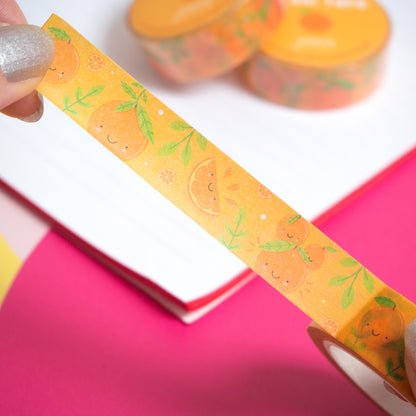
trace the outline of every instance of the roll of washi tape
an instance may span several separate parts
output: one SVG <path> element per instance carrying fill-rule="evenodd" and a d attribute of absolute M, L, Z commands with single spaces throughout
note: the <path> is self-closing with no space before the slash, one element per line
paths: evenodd
<path fill-rule="evenodd" d="M 155 97 L 144 87 L 88 42 L 69 25 L 53 15 L 44 26 L 51 34 L 67 40 L 74 49 L 77 63 L 75 72 L 73 63 L 67 61 L 55 62 L 52 66 L 57 72 L 69 75 L 65 82 L 57 83 L 46 77 L 39 88 L 40 92 L 74 120 L 104 146 L 263 278 L 313 319 L 348 351 L 375 368 L 379 377 L 391 386 L 390 391 L 405 397 L 413 412 L 416 403 L 407 380 L 403 362 L 404 346 L 403 339 L 406 327 L 416 316 L 416 306 L 378 280 L 373 274 L 292 209 Z M 102 63 L 98 72 L 95 65 L 91 68 L 91 61 Z M 57 47 L 66 47 L 58 42 Z"/>
<path fill-rule="evenodd" d="M 382 78 L 384 68 L 385 54 L 390 32 L 389 20 L 384 10 L 373 0 L 288 0 L 285 14 L 281 22 L 270 38 L 263 45 L 260 52 L 243 67 L 242 76 L 251 90 L 268 100 L 286 106 L 309 110 L 331 109 L 345 106 L 363 99 L 376 89 Z"/>
<path fill-rule="evenodd" d="M 128 17 L 129 25 L 136 35 L 151 64 L 161 75 L 169 80 L 182 83 L 212 77 L 226 72 L 239 65 L 259 49 L 260 45 L 277 25 L 282 11 L 280 0 L 165 0 L 161 1 L 149 0 L 137 0 L 132 4 Z"/>

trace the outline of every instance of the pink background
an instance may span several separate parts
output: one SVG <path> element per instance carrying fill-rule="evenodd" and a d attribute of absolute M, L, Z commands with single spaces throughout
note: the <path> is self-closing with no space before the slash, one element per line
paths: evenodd
<path fill-rule="evenodd" d="M 263 281 L 257 278 L 197 323 L 185 326 L 135 289 L 96 263 L 54 232 L 50 232 L 27 261 L 6 299 L 0 314 L 0 415 L 11 415 L 239 415 L 378 415 L 383 414 L 334 370 L 314 346 L 305 332 L 309 319 Z M 416 153 L 408 160 L 366 192 L 321 225 L 321 229 L 389 285 L 416 301 L 415 283 L 416 269 L 415 255 L 416 205 Z"/>

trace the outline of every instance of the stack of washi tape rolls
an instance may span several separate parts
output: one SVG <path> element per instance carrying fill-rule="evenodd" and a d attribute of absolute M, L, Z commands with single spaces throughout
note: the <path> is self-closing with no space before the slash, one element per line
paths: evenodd
<path fill-rule="evenodd" d="M 381 6 L 372 0 L 161 0 L 135 0 L 130 9 L 128 17 L 129 25 L 136 35 L 152 67 L 164 78 L 177 83 L 187 83 L 220 75 L 237 68 L 241 78 L 251 91 L 271 102 L 295 108 L 314 110 L 339 108 L 361 100 L 374 91 L 382 80 L 386 49 L 390 33 L 390 23 L 387 15 Z"/>

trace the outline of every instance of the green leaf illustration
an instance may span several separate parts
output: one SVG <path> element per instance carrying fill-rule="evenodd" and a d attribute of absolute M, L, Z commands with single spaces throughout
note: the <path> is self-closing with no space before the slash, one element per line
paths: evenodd
<path fill-rule="evenodd" d="M 359 351 L 364 349 L 366 348 L 366 344 L 362 343 L 359 343 L 355 345 L 354 348 L 355 351 Z"/>
<path fill-rule="evenodd" d="M 148 114 L 142 106 L 142 105 L 138 103 L 137 106 L 136 113 L 139 126 L 144 135 L 151 144 L 154 144 L 154 135 L 153 126 L 150 118 Z"/>
<path fill-rule="evenodd" d="M 147 97 L 146 90 L 144 90 L 142 94 L 143 101 L 146 105 L 147 103 Z"/>
<path fill-rule="evenodd" d="M 197 135 L 197 143 L 200 149 L 204 152 L 206 149 L 208 140 L 207 142 L 207 140 L 204 136 L 199 133 Z"/>
<path fill-rule="evenodd" d="M 332 253 L 337 253 L 337 250 L 334 248 L 330 246 L 325 246 L 324 249 L 329 252 Z"/>
<path fill-rule="evenodd" d="M 352 285 L 351 285 L 344 291 L 342 295 L 341 300 L 342 309 L 344 310 L 346 309 L 353 303 L 355 294 L 354 293 L 354 289 Z"/>
<path fill-rule="evenodd" d="M 48 27 L 48 29 L 52 36 L 58 39 L 63 40 L 71 41 L 71 38 L 63 29 L 55 27 Z"/>
<path fill-rule="evenodd" d="M 126 83 L 123 81 L 121 81 L 121 84 L 124 91 L 130 98 L 137 101 L 138 98 L 136 94 L 132 88 Z"/>
<path fill-rule="evenodd" d="M 396 381 L 402 381 L 404 380 L 404 376 L 401 375 L 395 372 L 392 373 L 388 375 L 390 376 L 390 377 Z"/>
<path fill-rule="evenodd" d="M 178 147 L 180 143 L 181 142 L 168 142 L 162 146 L 158 153 L 158 156 L 168 156 L 174 153 Z"/>
<path fill-rule="evenodd" d="M 176 131 L 182 131 L 186 130 L 191 129 L 191 126 L 190 126 L 186 123 L 182 121 L 178 120 L 179 121 L 176 121 L 169 123 L 169 127 Z"/>
<path fill-rule="evenodd" d="M 345 267 L 351 268 L 356 266 L 360 264 L 357 261 L 351 257 L 347 257 L 339 261 L 339 264 Z"/>
<path fill-rule="evenodd" d="M 91 97 L 96 96 L 100 94 L 104 91 L 105 87 L 104 85 L 98 85 L 94 86 L 89 90 L 87 94 L 84 98 L 87 97 Z"/>
<path fill-rule="evenodd" d="M 138 82 L 133 82 L 132 85 L 137 88 L 142 89 L 144 89 L 143 85 Z"/>
<path fill-rule="evenodd" d="M 398 358 L 398 362 L 400 367 L 405 368 L 405 356 L 404 349 L 403 349 L 399 351 Z"/>
<path fill-rule="evenodd" d="M 234 232 L 231 226 L 232 225 L 230 225 L 227 223 L 226 222 L 225 227 L 226 231 L 232 236 L 234 236 Z"/>
<path fill-rule="evenodd" d="M 385 366 L 386 368 L 387 373 L 390 373 L 393 369 L 393 362 L 392 358 L 389 358 L 386 362 Z"/>
<path fill-rule="evenodd" d="M 259 248 L 266 251 L 277 252 L 282 252 L 287 251 L 297 246 L 295 245 L 297 244 L 283 240 L 273 240 L 275 241 L 270 241 L 266 243 L 259 246 L 257 247 Z"/>
<path fill-rule="evenodd" d="M 305 250 L 300 246 L 298 246 L 298 250 L 302 259 L 306 262 L 304 263 L 310 264 L 310 260 Z"/>
<path fill-rule="evenodd" d="M 221 244 L 222 244 L 226 247 L 228 248 L 228 244 L 223 236 L 220 236 L 219 241 L 220 239 Z"/>
<path fill-rule="evenodd" d="M 67 109 L 69 107 L 70 103 L 70 97 L 68 93 L 66 96 L 65 94 L 64 101 L 64 108 Z"/>
<path fill-rule="evenodd" d="M 75 96 L 76 100 L 81 100 L 82 92 L 81 87 L 78 86 L 75 91 Z"/>
<path fill-rule="evenodd" d="M 352 90 L 350 89 L 354 89 L 354 84 L 351 82 L 347 80 L 336 80 L 334 84 L 342 88 Z"/>
<path fill-rule="evenodd" d="M 298 220 L 300 217 L 300 215 L 296 215 L 292 217 L 287 221 L 287 224 L 291 224 Z"/>
<path fill-rule="evenodd" d="M 184 166 L 187 166 L 189 163 L 192 157 L 192 151 L 190 146 L 188 142 L 181 152 L 181 159 Z"/>
<path fill-rule="evenodd" d="M 244 237 L 248 235 L 248 231 L 238 231 L 238 229 L 245 220 L 246 216 L 246 211 L 244 207 L 241 207 L 236 216 L 236 225 L 234 229 L 230 224 L 226 223 L 225 228 L 226 232 L 231 236 L 230 240 L 228 244 L 223 236 L 220 237 L 220 241 L 230 250 L 236 250 L 241 248 L 242 244 L 238 243 L 234 243 L 234 239 Z"/>
<path fill-rule="evenodd" d="M 117 106 L 113 111 L 120 112 L 128 111 L 136 106 L 136 101 L 125 101 Z"/>
<path fill-rule="evenodd" d="M 374 298 L 377 303 L 382 306 L 386 307 L 390 307 L 394 309 L 395 309 L 396 305 L 394 301 L 392 299 L 385 297 L 379 296 L 381 297 L 376 297 Z"/>
<path fill-rule="evenodd" d="M 372 277 L 364 267 L 363 280 L 363 284 L 369 293 L 373 293 L 374 287 L 374 281 Z"/>
<path fill-rule="evenodd" d="M 77 110 L 73 108 L 68 107 L 67 109 L 66 107 L 66 111 L 72 114 L 77 116 L 80 115 L 80 112 Z"/>
<path fill-rule="evenodd" d="M 359 338 L 359 334 L 357 328 L 353 327 L 350 328 L 350 332 L 355 338 Z"/>
<path fill-rule="evenodd" d="M 353 276 L 338 275 L 334 277 L 328 282 L 328 285 L 336 287 L 342 286 L 346 281 L 352 277 Z"/>
<path fill-rule="evenodd" d="M 78 104 L 82 107 L 85 108 L 90 108 L 94 107 L 89 103 L 84 101 L 79 100 Z"/>
<path fill-rule="evenodd" d="M 347 337 L 344 341 L 344 344 L 349 348 L 353 350 L 354 349 L 354 345 L 353 342 L 351 342 Z"/>
<path fill-rule="evenodd" d="M 236 216 L 236 228 L 237 228 L 245 221 L 246 217 L 246 211 L 244 207 L 238 211 L 238 212 Z"/>

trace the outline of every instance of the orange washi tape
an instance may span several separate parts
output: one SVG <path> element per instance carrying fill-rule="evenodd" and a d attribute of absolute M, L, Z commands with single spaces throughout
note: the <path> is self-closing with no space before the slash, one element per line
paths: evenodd
<path fill-rule="evenodd" d="M 163 0 L 163 7 L 160 2 L 152 0 L 136 0 L 132 5 L 128 15 L 129 25 L 136 35 L 149 61 L 156 71 L 169 80 L 182 83 L 212 77 L 226 72 L 234 68 L 250 57 L 259 49 L 261 44 L 277 25 L 281 12 L 280 0 Z"/>
<path fill-rule="evenodd" d="M 404 352 L 403 339 L 407 325 L 416 317 L 416 306 L 377 279 L 373 274 L 292 209 L 161 102 L 139 83 L 93 46 L 59 17 L 52 16 L 43 27 L 60 40 L 56 42 L 57 48 L 65 48 L 70 44 L 73 54 L 63 55 L 58 52 L 57 59 L 52 66 L 53 77 L 47 76 L 38 90 L 72 118 L 98 141 L 232 252 L 275 288 L 317 322 L 333 343 L 338 343 L 349 355 L 356 354 L 388 387 L 389 400 L 386 409 L 396 400 L 414 412 L 415 401 L 407 381 L 403 360 Z"/>
<path fill-rule="evenodd" d="M 376 89 L 382 78 L 384 67 L 385 54 L 390 32 L 389 20 L 384 10 L 373 0 L 288 0 L 285 15 L 274 33 L 263 45 L 260 52 L 244 67 L 243 76 L 250 89 L 267 100 L 289 107 L 315 110 L 336 108 L 348 105 L 363 99 Z"/>

